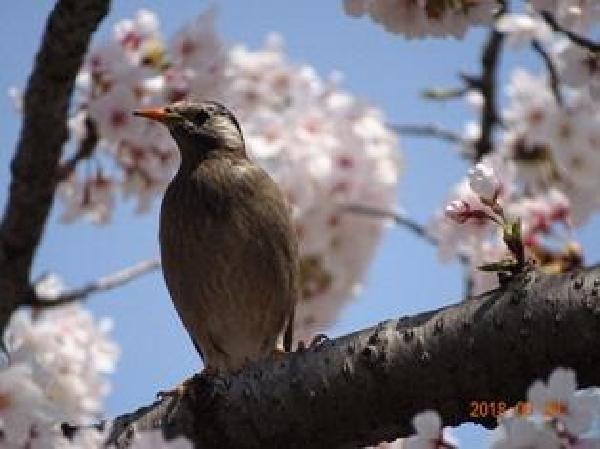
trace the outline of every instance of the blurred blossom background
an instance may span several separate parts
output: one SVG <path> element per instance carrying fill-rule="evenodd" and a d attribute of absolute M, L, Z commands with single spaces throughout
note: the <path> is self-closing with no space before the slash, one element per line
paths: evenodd
<path fill-rule="evenodd" d="M 150 164 L 177 165 L 168 137 L 131 120 L 127 113 L 142 101 L 155 104 L 171 101 L 192 90 L 230 105 L 242 121 L 250 154 L 271 172 L 291 199 L 303 247 L 302 270 L 308 281 L 303 287 L 306 299 L 297 316 L 300 337 L 308 338 L 318 330 L 334 337 L 401 315 L 408 315 L 459 301 L 465 292 L 464 270 L 452 257 L 457 243 L 481 229 L 464 228 L 458 231 L 439 219 L 445 201 L 464 197 L 464 176 L 470 164 L 459 155 L 466 149 L 442 140 L 395 135 L 382 124 L 436 124 L 470 138 L 470 121 L 477 120 L 477 100 L 425 101 L 420 94 L 426 88 L 462 87 L 458 72 L 478 74 L 480 50 L 488 30 L 453 22 L 434 30 L 416 26 L 399 35 L 392 17 L 373 15 L 383 26 L 351 17 L 364 13 L 364 1 L 332 2 L 220 1 L 214 3 L 183 0 L 179 2 L 130 0 L 115 3 L 96 35 L 73 102 L 73 135 L 86 133 L 81 104 L 97 120 L 101 135 L 114 145 L 96 160 L 84 162 L 77 175 L 62 187 L 35 262 L 33 279 L 50 272 L 58 273 L 66 287 L 74 287 L 158 254 L 157 228 L 161 186 L 168 181 L 168 171 Z M 118 415 L 153 401 L 156 392 L 170 387 L 202 367 L 197 354 L 175 313 L 158 270 L 121 288 L 91 296 L 87 305 L 96 318 L 111 317 L 113 337 L 120 349 L 106 347 L 90 356 L 112 359 L 120 354 L 105 403 L 106 416 Z M 2 3 L 0 92 L 6 94 L 1 104 L 0 201 L 5 202 L 9 178 L 9 164 L 20 129 L 20 116 L 8 91 L 25 86 L 47 15 L 55 2 L 41 0 L 34 2 Z M 137 18 L 148 33 L 147 46 L 159 41 L 170 46 L 172 68 L 162 70 L 160 51 L 148 46 L 140 54 L 156 58 L 138 65 L 153 68 L 146 74 L 134 73 L 148 80 L 141 101 L 127 85 L 128 72 L 122 75 L 119 88 L 102 97 L 102 87 L 111 82 L 97 75 L 98 66 L 116 59 L 106 45 L 115 33 L 127 37 L 127 26 L 114 27 L 120 20 Z M 502 105 L 513 122 L 516 135 L 507 137 L 502 151 L 508 153 L 516 147 L 529 93 L 541 82 L 528 73 L 513 72 L 515 65 L 542 74 L 543 62 L 519 43 L 515 32 L 515 43 L 502 55 L 498 88 Z M 390 221 L 340 214 L 333 204 L 338 201 L 401 211 L 421 224 L 432 224 L 444 239 L 440 250 Z M 574 209 L 575 220 L 584 223 L 572 235 L 581 244 L 587 264 L 600 260 L 600 219 Z M 480 448 L 486 443 L 486 431 L 465 424 L 455 432 L 463 448 Z M 136 147 L 155 144 L 156 157 L 145 159 L 144 174 L 156 175 L 149 184 L 140 184 Z M 188 60 L 186 34 L 203 36 L 198 43 L 209 48 L 210 60 Z M 82 210 L 83 180 L 94 180 L 95 189 L 88 202 L 99 207 Z M 491 2 L 482 1 L 474 22 L 488 23 Z M 107 178 L 115 165 L 127 175 L 118 182 Z M 536 205 L 520 203 L 510 206 L 523 216 Z M 293 109 L 275 104 L 263 111 L 252 104 L 293 102 Z M 95 331 L 101 344 L 110 325 L 103 321 Z M 560 209 L 565 198 L 551 192 L 548 202 Z M 206 72 L 190 78 L 187 66 L 206 68 Z M 155 13 L 159 24 L 138 12 L 144 7 Z M 254 71 L 270 76 L 267 82 L 257 84 Z M 479 256 L 502 256 L 494 246 Z M 98 404 L 77 404 L 86 411 L 95 412 Z M 423 40 L 414 38 L 438 34 L 449 38 Z M 501 183 L 515 175 L 499 171 Z M 75 311 L 69 319 L 90 321 Z M 357 146 L 368 148 L 367 156 L 358 154 Z M 116 118 L 127 127 L 111 127 Z M 334 148 L 324 156 L 319 148 Z M 246 95 L 250 87 L 259 98 Z M 120 107 L 122 114 L 115 117 L 115 106 Z M 157 82 L 156 72 L 165 76 Z"/>

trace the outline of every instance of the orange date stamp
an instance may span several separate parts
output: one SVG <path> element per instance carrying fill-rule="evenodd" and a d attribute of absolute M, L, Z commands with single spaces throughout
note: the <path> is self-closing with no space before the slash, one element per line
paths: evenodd
<path fill-rule="evenodd" d="M 487 418 L 489 417 L 496 418 L 502 415 L 509 410 L 514 409 L 515 414 L 519 416 L 527 416 L 533 414 L 533 408 L 531 403 L 523 401 L 520 401 L 513 405 L 511 405 L 505 401 L 485 400 L 479 401 L 469 401 L 469 418 Z"/>

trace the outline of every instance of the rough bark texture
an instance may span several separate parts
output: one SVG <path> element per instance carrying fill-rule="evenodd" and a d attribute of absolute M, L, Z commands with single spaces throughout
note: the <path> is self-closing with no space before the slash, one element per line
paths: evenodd
<path fill-rule="evenodd" d="M 0 226 L 0 290 L 2 297 L 0 304 L 0 329 L 3 329 L 12 312 L 30 296 L 29 276 L 34 255 L 41 238 L 48 215 L 51 208 L 56 187 L 57 169 L 63 146 L 68 137 L 67 125 L 68 109 L 76 75 L 81 65 L 92 34 L 109 9 L 110 0 L 59 0 L 48 19 L 43 37 L 23 99 L 23 118 L 22 127 L 11 169 L 12 176 L 8 200 Z"/>
<path fill-rule="evenodd" d="M 411 416 L 428 408 L 439 410 L 445 425 L 475 422 L 491 428 L 495 425 L 495 418 L 477 419 L 471 416 L 471 401 L 505 402 L 509 404 L 525 399 L 527 388 L 535 378 L 545 378 L 557 365 L 576 369 L 581 387 L 600 384 L 600 268 L 596 267 L 567 275 L 551 276 L 532 271 L 518 276 L 502 288 L 442 309 L 384 322 L 374 327 L 326 342 L 320 346 L 292 354 L 283 359 L 250 366 L 241 373 L 224 378 L 193 377 L 189 382 L 186 394 L 179 398 L 167 398 L 120 418 L 113 423 L 111 438 L 122 449 L 137 431 L 161 427 L 167 437 L 186 435 L 200 448 L 333 448 L 356 447 L 411 434 Z"/>

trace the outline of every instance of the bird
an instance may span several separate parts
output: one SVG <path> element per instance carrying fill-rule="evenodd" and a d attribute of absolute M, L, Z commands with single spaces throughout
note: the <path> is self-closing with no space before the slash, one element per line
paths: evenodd
<path fill-rule="evenodd" d="M 175 308 L 203 361 L 205 373 L 214 374 L 242 370 L 249 361 L 261 360 L 291 350 L 294 310 L 299 297 L 298 245 L 289 206 L 275 181 L 261 168 L 248 158 L 241 128 L 233 113 L 219 102 L 184 100 L 165 106 L 133 110 L 134 115 L 160 122 L 167 127 L 180 152 L 181 160 L 178 170 L 166 189 L 161 205 L 159 227 L 159 241 L 163 275 Z"/>

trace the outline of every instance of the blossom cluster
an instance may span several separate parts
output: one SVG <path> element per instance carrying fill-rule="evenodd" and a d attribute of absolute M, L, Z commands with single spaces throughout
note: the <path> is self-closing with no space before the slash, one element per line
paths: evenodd
<path fill-rule="evenodd" d="M 494 0 L 464 0 L 450 1 L 428 0 L 409 1 L 405 0 L 344 0 L 344 9 L 347 14 L 354 17 L 360 17 L 368 14 L 373 21 L 381 25 L 388 32 L 402 35 L 407 38 L 444 37 L 452 36 L 462 38 L 470 26 L 490 24 L 499 6 L 498 2 Z"/>
<path fill-rule="evenodd" d="M 92 49 L 78 78 L 77 112 L 71 119 L 72 135 L 81 143 L 89 136 L 91 122 L 101 141 L 92 158 L 61 184 L 60 193 L 67 206 L 63 216 L 67 222 L 83 216 L 101 224 L 109 220 L 118 191 L 138 199 L 139 210 L 146 210 L 152 198 L 161 193 L 176 170 L 179 156 L 173 141 L 163 125 L 133 117 L 131 111 L 136 108 L 191 98 L 218 100 L 229 106 L 243 127 L 248 156 L 265 169 L 279 185 L 291 204 L 300 245 L 303 299 L 296 312 L 296 337 L 305 340 L 329 325 L 343 304 L 354 294 L 376 246 L 384 223 L 378 219 L 358 216 L 345 210 L 348 204 L 364 204 L 385 209 L 393 207 L 400 166 L 396 136 L 386 128 L 383 113 L 339 88 L 339 76 L 323 79 L 309 65 L 296 65 L 287 60 L 281 39 L 275 35 L 268 37 L 263 49 L 250 50 L 241 45 L 225 48 L 214 30 L 214 11 L 210 10 L 185 27 L 166 43 L 161 36 L 158 21 L 152 12 L 141 10 L 133 20 L 120 21 L 115 27 L 112 40 Z"/>
<path fill-rule="evenodd" d="M 106 320 L 95 321 L 89 313 L 77 303 L 40 310 L 22 310 L 14 313 L 5 331 L 4 340 L 6 359 L 0 367 L 0 428 L 2 437 L 0 445 L 6 444 L 12 447 L 58 447 L 64 440 L 59 426 L 63 421 L 74 425 L 87 425 L 97 422 L 102 411 L 102 400 L 109 391 L 109 383 L 105 376 L 113 370 L 118 354 L 118 347 L 109 339 L 110 321 Z M 38 293 L 48 298 L 56 295 L 61 284 L 52 275 L 37 285 Z"/>
<path fill-rule="evenodd" d="M 600 4 L 594 0 L 529 0 L 530 7 L 533 12 L 540 12 L 545 11 L 550 13 L 556 18 L 558 22 L 570 29 L 578 32 L 582 32 L 592 24 L 600 19 Z"/>
<path fill-rule="evenodd" d="M 566 271 L 582 263 L 581 249 L 573 237 L 572 230 L 588 221 L 591 216 L 600 210 L 600 199 L 597 193 L 600 186 L 600 106 L 598 99 L 600 82 L 599 57 L 560 32 L 554 32 L 542 17 L 540 11 L 551 12 L 559 23 L 570 24 L 572 30 L 584 32 L 594 19 L 600 18 L 598 2 L 574 1 L 561 2 L 545 1 L 532 1 L 525 12 L 501 15 L 495 26 L 506 35 L 508 42 L 518 46 L 535 40 L 546 52 L 556 70 L 559 85 L 550 81 L 550 75 L 537 75 L 520 68 L 514 70 L 507 88 L 507 103 L 500 115 L 504 126 L 491 153 L 481 161 L 489 167 L 502 186 L 498 200 L 507 216 L 520 219 L 523 230 L 523 240 L 528 256 L 550 272 Z M 485 210 L 480 195 L 473 191 L 465 177 L 449 197 L 447 213 L 438 212 L 431 228 L 440 241 L 440 254 L 444 260 L 457 253 L 469 256 L 476 294 L 497 285 L 496 275 L 477 271 L 479 266 L 510 257 L 497 226 L 485 217 L 473 215 L 472 211 Z M 473 144 L 480 136 L 479 126 L 471 124 L 465 142 L 465 153 L 473 155 Z M 476 93 L 468 96 L 473 105 L 480 107 L 481 100 Z"/>
<path fill-rule="evenodd" d="M 538 380 L 529 388 L 527 406 L 520 409 L 512 409 L 499 419 L 499 426 L 493 431 L 491 449 L 514 449 L 526 447 L 534 449 L 587 448 L 600 448 L 600 437 L 596 425 L 600 412 L 600 391 L 596 388 L 577 390 L 576 374 L 570 369 L 557 368 L 549 377 L 547 382 Z"/>

